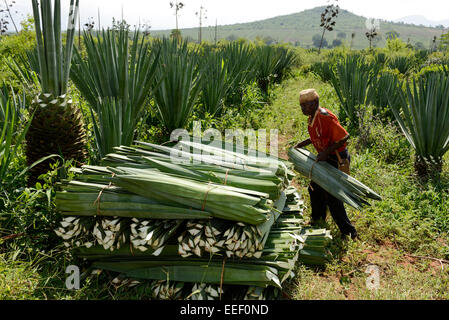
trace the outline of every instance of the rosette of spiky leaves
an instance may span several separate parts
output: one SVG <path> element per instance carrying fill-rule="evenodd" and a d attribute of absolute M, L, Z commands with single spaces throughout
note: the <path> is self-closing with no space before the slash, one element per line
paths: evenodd
<path fill-rule="evenodd" d="M 80 217 L 70 216 L 62 219 L 59 227 L 55 231 L 56 234 L 64 240 L 64 245 L 67 247 L 79 247 L 83 246 L 89 248 L 95 245 L 96 241 L 92 233 L 95 225 L 95 219 L 91 217 Z"/>
<path fill-rule="evenodd" d="M 61 27 L 61 7 L 60 0 L 54 0 L 54 10 L 52 10 L 51 1 L 41 1 L 39 11 L 38 0 L 32 0 L 33 13 L 35 22 L 39 70 L 39 77 L 41 88 L 41 94 L 33 100 L 32 107 L 34 116 L 26 136 L 26 151 L 27 161 L 29 166 L 41 159 L 53 154 L 60 155 L 67 159 L 72 159 L 81 164 L 86 158 L 85 142 L 86 136 L 80 110 L 73 105 L 67 94 L 67 91 L 75 32 L 75 22 L 78 14 L 79 0 L 71 0 L 67 32 L 67 38 L 65 48 L 63 47 Z M 29 170 L 30 174 L 29 184 L 33 185 L 40 175 L 48 171 L 51 160 L 47 160 Z"/>
<path fill-rule="evenodd" d="M 132 219 L 130 240 L 134 248 L 144 252 L 151 248 L 156 250 L 163 247 L 169 241 L 171 237 L 178 229 L 182 225 L 182 220 L 154 220 Z"/>
<path fill-rule="evenodd" d="M 399 87 L 396 91 L 399 97 L 399 103 L 395 103 L 390 97 L 390 102 L 394 115 L 411 146 L 416 150 L 416 154 L 415 169 L 418 175 L 425 177 L 432 172 L 439 173 L 442 169 L 443 156 L 449 149 L 449 77 L 442 73 L 430 73 L 412 82 L 407 82 L 405 93 Z"/>
<path fill-rule="evenodd" d="M 311 72 L 319 76 L 323 82 L 329 82 L 331 78 L 331 74 L 333 66 L 329 61 L 320 61 L 313 64 L 312 64 L 311 68 Z"/>
<path fill-rule="evenodd" d="M 225 63 L 225 67 L 230 78 L 235 80 L 232 87 L 228 93 L 225 104 L 228 106 L 240 106 L 244 95 L 244 88 L 255 80 L 255 58 L 254 50 L 247 44 L 240 42 L 232 42 L 223 46 L 220 50 L 223 55 Z"/>
<path fill-rule="evenodd" d="M 383 67 L 388 60 L 387 54 L 383 52 L 379 52 L 374 55 L 374 63 L 375 63 L 382 66 Z"/>
<path fill-rule="evenodd" d="M 22 84 L 27 86 L 30 91 L 40 86 L 40 73 L 39 56 L 38 49 L 37 47 L 26 51 L 12 58 L 5 61 L 10 69 L 14 74 L 22 83 Z"/>
<path fill-rule="evenodd" d="M 71 71 L 71 78 L 83 96 L 88 102 L 94 127 L 95 139 L 100 158 L 113 151 L 113 147 L 122 145 L 129 146 L 132 142 L 137 124 L 141 116 L 148 97 L 154 84 L 156 68 L 159 62 L 159 50 L 150 50 L 149 43 L 141 36 L 139 30 L 135 31 L 131 43 L 129 31 L 126 27 L 118 30 L 103 30 L 95 37 L 89 32 L 85 32 L 83 37 L 87 55 L 85 60 L 79 51 L 75 49 L 74 62 Z"/>
<path fill-rule="evenodd" d="M 152 282 L 151 286 L 151 290 L 153 293 L 153 298 L 159 300 L 181 300 L 182 296 L 183 289 L 185 284 L 181 282 L 172 282 L 164 280 L 157 280 Z"/>
<path fill-rule="evenodd" d="M 334 88 L 339 99 L 344 112 L 339 115 L 340 120 L 344 121 L 348 118 L 351 126 L 355 129 L 358 129 L 359 125 L 359 119 L 363 116 L 364 108 L 363 106 L 370 100 L 369 93 L 369 88 L 373 79 L 377 74 L 378 68 L 374 68 L 368 64 L 363 56 L 356 54 L 351 54 L 336 64 L 335 71 L 331 72 L 331 83 Z"/>
<path fill-rule="evenodd" d="M 10 164 L 15 156 L 26 134 L 30 124 L 30 122 L 26 125 L 21 133 L 18 132 L 20 116 L 20 111 L 24 106 L 24 100 L 16 99 L 12 90 L 7 89 L 6 85 L 4 85 L 0 91 L 0 185 L 1 187 Z M 10 90 L 12 94 L 12 99 L 9 92 Z"/>
<path fill-rule="evenodd" d="M 399 90 L 399 78 L 394 73 L 390 72 L 384 72 L 378 76 L 374 76 L 371 84 L 369 88 L 368 99 L 367 103 L 369 103 L 375 107 L 373 112 L 375 116 L 379 116 L 386 117 L 391 120 L 394 120 L 394 116 L 391 110 L 390 106 L 390 102 L 397 105 L 399 100 L 399 96 L 396 92 L 396 90 Z"/>
<path fill-rule="evenodd" d="M 190 300 L 218 300 L 220 297 L 220 292 L 223 293 L 219 286 L 203 283 L 199 284 L 194 284 L 192 288 L 192 293 L 190 297 Z"/>
<path fill-rule="evenodd" d="M 411 72 L 414 65 L 414 61 L 410 57 L 404 56 L 394 56 L 396 57 L 391 57 L 388 62 L 389 67 L 394 70 L 398 70 L 401 74 L 406 75 L 410 72 Z"/>
<path fill-rule="evenodd" d="M 289 76 L 291 76 L 293 67 L 297 64 L 298 59 L 294 51 L 284 47 L 276 47 L 277 58 L 279 62 L 276 67 L 275 72 L 274 70 L 276 76 L 274 80 L 275 83 L 280 83 L 285 80 Z"/>
<path fill-rule="evenodd" d="M 160 62 L 156 71 L 157 86 L 153 88 L 153 95 L 158 117 L 165 129 L 166 133 L 171 133 L 173 130 L 185 127 L 192 113 L 201 89 L 201 81 L 202 73 L 199 67 L 197 53 L 189 51 L 187 47 L 187 42 L 174 39 L 170 40 L 166 38 L 154 41 L 153 48 L 161 51 Z"/>
<path fill-rule="evenodd" d="M 276 72 L 280 67 L 281 62 L 277 54 L 276 48 L 272 46 L 265 46 L 267 45 L 257 47 L 254 54 L 256 58 L 255 65 L 255 73 L 257 82 L 260 89 L 265 96 L 268 95 L 270 86 L 273 84 L 277 76 Z"/>
<path fill-rule="evenodd" d="M 223 52 L 218 52 L 210 50 L 206 52 L 203 60 L 202 67 L 204 70 L 204 76 L 202 80 L 201 102 L 203 106 L 204 111 L 211 115 L 220 115 L 224 107 L 225 98 L 229 95 L 230 91 L 235 87 L 235 83 L 239 80 L 237 77 L 233 77 L 233 75 L 228 69 L 225 64 L 225 57 Z"/>

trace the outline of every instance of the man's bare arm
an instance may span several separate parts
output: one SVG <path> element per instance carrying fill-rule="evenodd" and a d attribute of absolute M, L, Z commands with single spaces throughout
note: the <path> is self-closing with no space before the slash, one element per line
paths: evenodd
<path fill-rule="evenodd" d="M 330 154 L 331 154 L 340 148 L 349 140 L 350 136 L 348 134 L 344 139 L 340 140 L 340 141 L 333 144 L 328 148 L 324 151 L 320 153 L 317 157 L 317 161 L 326 161 L 328 158 Z"/>

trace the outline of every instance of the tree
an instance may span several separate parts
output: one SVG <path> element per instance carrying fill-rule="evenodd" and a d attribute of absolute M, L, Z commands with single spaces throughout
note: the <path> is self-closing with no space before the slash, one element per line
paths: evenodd
<path fill-rule="evenodd" d="M 356 34 L 354 31 L 351 35 L 351 42 L 350 47 L 351 51 L 354 43 L 354 40 L 356 36 Z"/>
<path fill-rule="evenodd" d="M 206 19 L 207 19 L 207 16 L 205 15 L 207 12 L 207 11 L 201 4 L 200 10 L 194 14 L 199 18 L 199 36 L 198 43 L 201 43 L 202 41 L 202 26 L 203 18 Z"/>
<path fill-rule="evenodd" d="M 367 19 L 366 24 L 368 30 L 365 34 L 369 41 L 370 46 L 370 50 L 372 50 L 372 44 L 378 35 L 378 31 L 380 27 L 379 25 L 379 21 L 374 19 Z"/>
<path fill-rule="evenodd" d="M 112 21 L 112 29 L 118 31 L 123 29 L 128 30 L 129 30 L 130 26 L 123 18 L 123 16 L 121 20 L 116 20 L 113 16 Z"/>
<path fill-rule="evenodd" d="M 406 48 L 407 46 L 407 44 L 405 42 L 398 38 L 393 38 L 395 39 L 388 39 L 386 44 L 386 48 L 390 51 L 394 52 L 398 52 Z"/>
<path fill-rule="evenodd" d="M 325 10 L 321 15 L 321 22 L 320 27 L 324 28 L 323 29 L 323 32 L 321 38 L 321 40 L 318 53 L 320 53 L 320 51 L 323 45 L 324 37 L 326 31 L 330 31 L 329 32 L 333 31 L 336 24 L 336 20 L 338 16 L 339 12 L 339 5 L 335 5 L 338 1 L 339 0 L 334 0 L 334 2 L 328 5 Z"/>
<path fill-rule="evenodd" d="M 4 6 L 3 8 L 3 4 L 0 4 L 0 35 L 7 32 L 9 23 L 11 21 L 15 29 L 16 33 L 18 33 L 18 30 L 14 20 L 12 16 L 11 11 L 16 3 L 16 1 L 14 0 L 12 1 L 8 0 L 3 0 Z"/>
<path fill-rule="evenodd" d="M 178 21 L 179 11 L 185 6 L 184 3 L 176 1 L 174 2 L 170 2 L 170 7 L 175 10 L 176 22 L 176 30 L 179 30 L 178 25 Z"/>
<path fill-rule="evenodd" d="M 178 29 L 173 29 L 171 32 L 170 37 L 179 40 L 177 41 L 181 40 L 181 31 Z"/>
<path fill-rule="evenodd" d="M 95 22 L 93 18 L 94 17 L 89 17 L 88 20 L 88 22 L 84 24 L 85 29 L 87 32 L 91 32 L 91 31 L 94 27 L 95 26 Z"/>
<path fill-rule="evenodd" d="M 332 47 L 334 47 L 334 48 L 342 45 L 343 41 L 342 43 L 342 40 L 338 39 L 334 39 L 332 43 Z"/>
<path fill-rule="evenodd" d="M 143 29 L 142 33 L 144 37 L 146 37 L 150 35 L 150 33 L 151 25 L 149 20 L 145 20 L 142 26 L 142 31 Z"/>
<path fill-rule="evenodd" d="M 449 46 L 449 32 L 448 32 L 444 34 L 443 34 L 440 39 L 440 45 L 445 47 Z"/>
<path fill-rule="evenodd" d="M 416 42 L 415 45 L 415 49 L 418 50 L 424 50 L 426 49 L 425 45 L 421 42 Z"/>
<path fill-rule="evenodd" d="M 341 39 L 346 39 L 347 36 L 345 32 L 339 32 L 337 35 L 338 38 Z"/>
<path fill-rule="evenodd" d="M 8 30 L 9 21 L 4 17 L 0 17 L 0 36 L 6 33 Z"/>
<path fill-rule="evenodd" d="M 267 36 L 262 39 L 262 40 L 266 45 L 270 45 L 277 44 L 276 38 L 275 40 L 274 38 L 270 36 Z"/>
<path fill-rule="evenodd" d="M 386 40 L 397 38 L 401 37 L 400 36 L 400 34 L 398 32 L 394 31 L 390 31 L 386 33 Z"/>
<path fill-rule="evenodd" d="M 434 36 L 432 42 L 431 47 L 431 51 L 434 52 L 437 50 L 437 36 Z"/>
<path fill-rule="evenodd" d="M 236 35 L 232 34 L 230 35 L 226 38 L 227 40 L 233 42 L 231 41 L 236 41 L 238 38 Z"/>
<path fill-rule="evenodd" d="M 314 47 L 319 48 L 322 46 L 328 47 L 328 43 L 327 40 L 322 38 L 321 35 L 317 34 L 315 34 L 312 39 L 313 45 Z"/>

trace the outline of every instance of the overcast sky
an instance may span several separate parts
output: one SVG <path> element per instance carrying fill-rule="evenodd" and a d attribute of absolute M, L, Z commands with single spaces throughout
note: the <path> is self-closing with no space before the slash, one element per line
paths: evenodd
<path fill-rule="evenodd" d="M 217 18 L 219 25 L 247 22 L 299 12 L 308 9 L 327 4 L 327 0 L 196 0 L 181 0 L 186 6 L 180 11 L 179 28 L 197 27 L 198 19 L 195 14 L 202 4 L 207 10 L 204 26 L 214 25 Z M 120 18 L 123 9 L 124 19 L 133 26 L 139 23 L 149 22 L 152 30 L 171 29 L 175 28 L 175 18 L 174 13 L 169 4 L 171 0 L 80 0 L 81 24 L 87 23 L 88 17 L 93 17 L 94 21 L 98 20 L 98 8 L 100 12 L 101 26 L 111 25 L 112 17 Z M 366 17 L 390 20 L 394 20 L 413 15 L 422 15 L 431 20 L 439 21 L 449 19 L 449 0 L 376 0 L 372 1 L 360 0 L 339 0 L 341 8 Z M 18 20 L 32 12 L 31 5 L 31 0 L 16 0 L 15 10 L 19 12 Z M 62 0 L 62 12 L 68 12 L 69 0 Z"/>

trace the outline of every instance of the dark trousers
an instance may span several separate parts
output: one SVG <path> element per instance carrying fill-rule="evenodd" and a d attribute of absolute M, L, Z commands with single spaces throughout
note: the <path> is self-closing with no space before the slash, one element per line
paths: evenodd
<path fill-rule="evenodd" d="M 343 202 L 337 199 L 327 192 L 313 181 L 308 189 L 311 198 L 312 214 L 312 221 L 315 222 L 319 220 L 325 220 L 327 215 L 326 211 L 328 206 L 333 219 L 339 228 L 342 234 L 347 235 L 355 233 L 355 227 L 351 223 L 347 215 Z M 336 156 L 331 155 L 327 161 L 330 164 L 336 168 L 338 168 L 338 161 Z M 342 159 L 348 159 L 350 162 L 350 157 L 348 151 L 340 153 Z"/>

